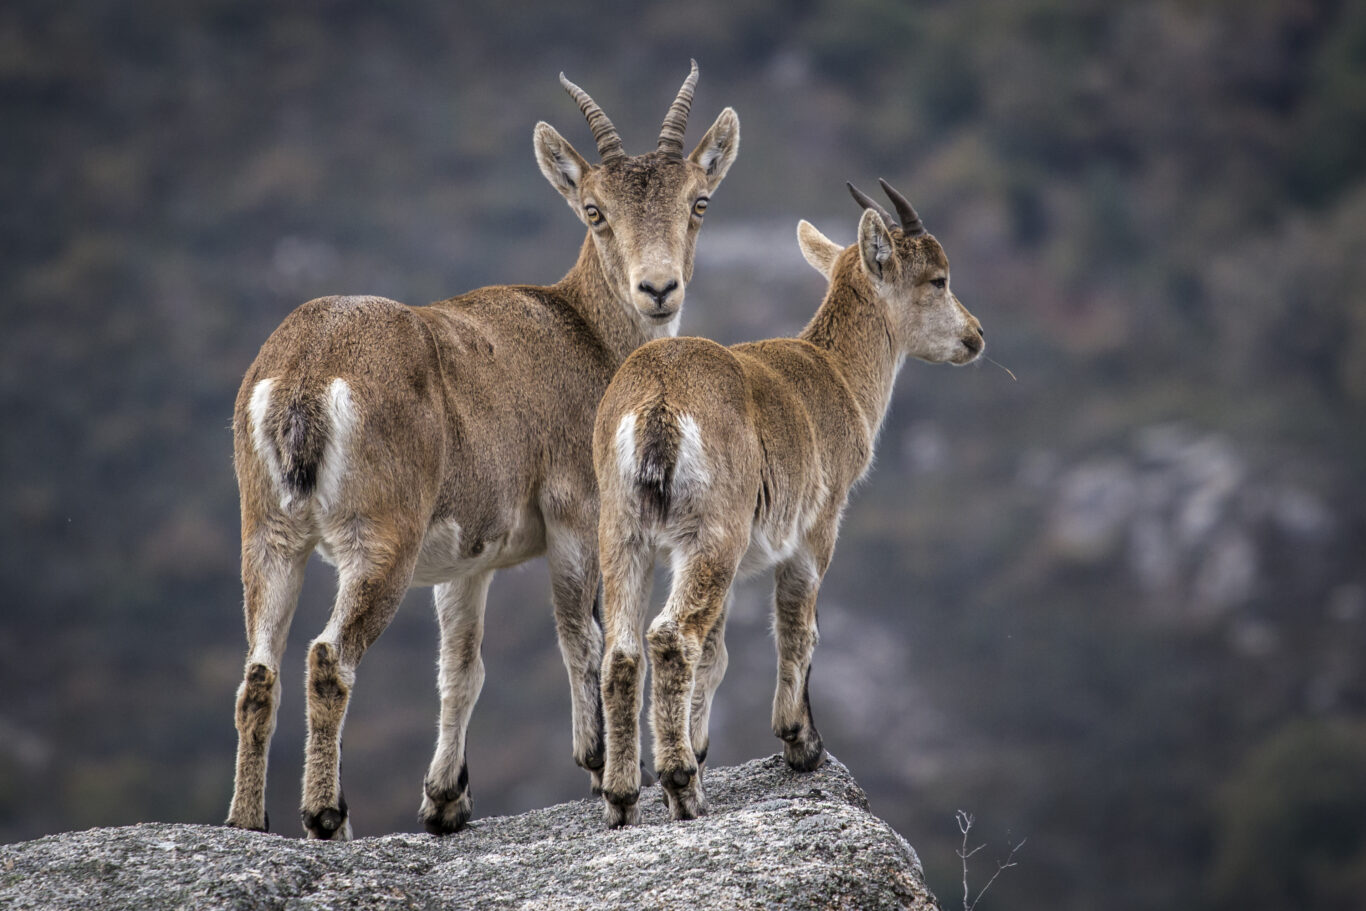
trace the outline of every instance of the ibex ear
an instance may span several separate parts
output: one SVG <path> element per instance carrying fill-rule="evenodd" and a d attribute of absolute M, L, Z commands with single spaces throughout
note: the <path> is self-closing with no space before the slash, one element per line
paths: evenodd
<path fill-rule="evenodd" d="M 534 129 L 534 149 L 539 168 L 548 181 L 565 199 L 571 208 L 582 219 L 580 208 L 579 192 L 583 175 L 589 170 L 590 165 L 555 129 L 545 122 L 539 122 Z"/>
<path fill-rule="evenodd" d="M 732 108 L 726 107 L 688 158 L 703 169 L 707 176 L 709 191 L 714 191 L 724 177 L 738 154 L 740 135 L 738 115 Z"/>
<path fill-rule="evenodd" d="M 806 261 L 821 274 L 829 278 L 837 259 L 844 249 L 824 235 L 806 220 L 800 220 L 797 230 L 799 246 Z"/>
<path fill-rule="evenodd" d="M 861 259 L 865 269 L 872 278 L 882 280 L 893 263 L 896 255 L 889 232 L 882 219 L 875 210 L 865 209 L 860 220 L 858 234 L 858 242 Z"/>

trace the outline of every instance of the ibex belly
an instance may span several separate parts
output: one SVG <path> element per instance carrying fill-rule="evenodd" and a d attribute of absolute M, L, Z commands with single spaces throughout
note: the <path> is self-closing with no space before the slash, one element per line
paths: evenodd
<path fill-rule="evenodd" d="M 412 585 L 432 585 L 452 580 L 478 570 L 504 568 L 519 564 L 544 553 L 546 546 L 544 521 L 537 509 L 524 509 L 506 516 L 500 528 L 490 529 L 485 522 L 483 531 L 463 526 L 454 518 L 437 519 L 429 527 L 423 542 L 412 581 Z"/>

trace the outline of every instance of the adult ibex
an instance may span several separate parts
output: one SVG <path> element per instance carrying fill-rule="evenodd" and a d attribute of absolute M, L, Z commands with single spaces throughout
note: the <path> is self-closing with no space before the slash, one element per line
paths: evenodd
<path fill-rule="evenodd" d="M 638 720 L 642 702 L 644 609 L 656 548 L 670 551 L 673 582 L 665 607 L 651 624 L 647 636 L 652 675 L 651 716 L 655 764 L 673 819 L 687 819 L 705 811 L 700 770 L 707 754 L 710 703 L 728 662 L 723 636 L 730 587 L 736 576 L 776 565 L 775 622 L 779 670 L 771 724 L 792 769 L 812 770 L 823 762 L 825 751 L 812 719 L 807 691 L 811 655 L 817 641 L 816 595 L 831 558 L 849 489 L 867 470 L 898 370 L 906 354 L 936 363 L 968 364 L 985 349 L 981 326 L 949 290 L 949 263 L 908 202 L 883 182 L 899 214 L 899 223 L 850 185 L 863 208 L 856 245 L 844 250 L 803 220 L 797 234 L 804 257 L 831 282 L 823 302 L 800 336 L 724 347 L 704 339 L 676 338 L 651 342 L 629 357 L 607 389 L 596 419 L 592 449 L 601 493 L 600 545 L 604 586 L 605 655 L 601 672 L 608 747 L 602 785 L 608 826 L 635 823 L 640 784 Z"/>
<path fill-rule="evenodd" d="M 351 831 L 339 773 L 342 729 L 358 661 L 387 626 L 410 585 L 434 585 L 440 632 L 438 742 L 423 788 L 420 815 L 426 830 L 440 835 L 461 829 L 472 811 L 464 748 L 467 725 L 484 678 L 481 650 L 486 594 L 494 571 L 547 553 L 558 639 L 571 684 L 574 758 L 599 786 L 603 756 L 600 696 L 601 631 L 597 619 L 597 494 L 591 459 L 591 429 L 596 406 L 617 366 L 644 341 L 675 333 L 704 210 L 738 152 L 739 120 L 726 108 L 691 154 L 684 158 L 682 142 L 698 72 L 695 62 L 664 121 L 655 151 L 628 157 L 610 120 L 587 93 L 560 76 L 592 128 L 601 160 L 593 166 L 546 122 L 536 124 L 533 143 L 540 170 L 589 229 L 575 266 L 554 286 L 491 286 L 421 308 L 374 297 L 326 297 L 296 309 L 266 341 L 243 381 L 234 412 L 234 457 L 241 498 L 243 576 L 248 655 L 235 709 L 239 740 L 229 825 L 264 830 L 267 751 L 278 706 L 281 659 L 308 557 L 315 549 L 338 568 L 338 592 L 330 620 L 307 654 L 307 737 L 301 816 L 311 838 L 347 838 Z"/>

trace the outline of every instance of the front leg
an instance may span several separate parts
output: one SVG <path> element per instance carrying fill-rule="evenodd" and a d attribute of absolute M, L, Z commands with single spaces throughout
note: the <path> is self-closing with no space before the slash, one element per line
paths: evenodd
<path fill-rule="evenodd" d="M 726 619 L 732 598 L 728 593 L 723 603 L 720 616 L 705 639 L 696 671 L 691 708 L 690 731 L 692 747 L 699 769 L 703 768 L 709 749 L 709 717 L 714 695 L 725 674 L 728 663 L 728 654 L 724 640 Z"/>
<path fill-rule="evenodd" d="M 589 773 L 592 793 L 601 793 L 604 760 L 603 713 L 600 680 L 603 650 L 603 633 L 599 621 L 597 540 L 595 530 L 579 529 L 565 522 L 547 520 L 547 554 L 552 586 L 552 598 L 559 645 L 570 683 L 573 749 L 574 761 Z"/>
<path fill-rule="evenodd" d="M 826 757 L 823 743 L 812 717 L 809 696 L 809 678 L 812 654 L 819 638 L 816 619 L 816 601 L 820 578 L 812 560 L 804 555 L 799 555 L 778 566 L 775 575 L 775 628 L 778 656 L 778 674 L 772 714 L 772 730 L 784 743 L 784 758 L 791 768 L 798 771 L 810 771 L 820 766 Z"/>
<path fill-rule="evenodd" d="M 472 814 L 472 802 L 466 762 L 466 737 L 469 721 L 485 677 L 481 648 L 487 595 L 492 576 L 492 570 L 485 570 L 434 587 L 434 599 L 441 637 L 438 684 L 441 702 L 439 733 L 435 752 L 423 784 L 423 793 L 419 816 L 427 832 L 436 835 L 445 835 L 461 830 Z"/>

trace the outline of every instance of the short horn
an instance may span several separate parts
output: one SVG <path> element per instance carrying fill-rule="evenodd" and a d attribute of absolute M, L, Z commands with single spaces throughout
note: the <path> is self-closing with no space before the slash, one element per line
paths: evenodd
<path fill-rule="evenodd" d="M 626 157 L 617 130 L 598 104 L 581 88 L 567 79 L 565 75 L 560 73 L 560 82 L 575 101 L 586 118 L 594 137 L 602 162 L 606 163 L 616 159 Z"/>
<path fill-rule="evenodd" d="M 856 202 L 864 209 L 870 209 L 876 212 L 882 219 L 889 230 L 896 224 L 891 215 L 879 204 L 856 188 L 851 182 L 847 182 L 847 186 Z"/>
<path fill-rule="evenodd" d="M 683 153 L 683 141 L 698 75 L 698 67 L 695 60 L 691 60 L 691 72 L 685 80 L 669 110 L 663 123 L 657 146 L 657 150 L 673 157 L 681 158 Z"/>
<path fill-rule="evenodd" d="M 884 180 L 879 177 L 879 182 L 883 190 L 892 201 L 899 216 L 903 232 L 908 236 L 915 236 L 927 233 L 917 213 L 907 199 Z"/>

